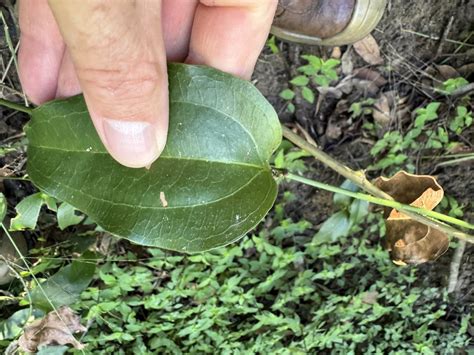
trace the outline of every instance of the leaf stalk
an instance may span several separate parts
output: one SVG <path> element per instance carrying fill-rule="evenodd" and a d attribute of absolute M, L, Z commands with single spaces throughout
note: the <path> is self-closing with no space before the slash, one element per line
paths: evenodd
<path fill-rule="evenodd" d="M 2 99 L 0 99 L 0 106 L 8 107 L 9 108 L 17 111 L 27 113 L 25 114 L 31 115 L 33 110 L 34 109 L 25 106 L 8 100 Z"/>

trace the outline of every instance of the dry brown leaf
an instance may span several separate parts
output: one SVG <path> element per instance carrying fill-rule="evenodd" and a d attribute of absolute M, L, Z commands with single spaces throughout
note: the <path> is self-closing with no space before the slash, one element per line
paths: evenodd
<path fill-rule="evenodd" d="M 380 90 L 380 89 L 375 83 L 371 81 L 354 78 L 352 81 L 353 87 L 364 95 L 362 96 L 375 96 Z"/>
<path fill-rule="evenodd" d="M 9 238 L 1 230 L 0 235 L 0 285 L 6 284 L 10 282 L 15 278 L 15 274 L 12 272 L 11 268 L 16 264 L 23 266 L 20 260 L 20 255 L 18 254 L 16 249 L 18 248 L 21 253 L 25 255 L 27 248 L 25 237 L 22 232 L 16 232 L 11 234 L 15 245 L 11 243 Z M 6 225 L 9 225 L 11 223 L 7 217 L 7 221 Z"/>
<path fill-rule="evenodd" d="M 342 127 L 336 122 L 329 122 L 327 126 L 325 134 L 328 139 L 332 140 L 336 140 L 341 137 L 342 133 Z"/>
<path fill-rule="evenodd" d="M 331 58 L 338 59 L 342 58 L 341 57 L 341 48 L 337 46 L 335 47 L 334 47 L 331 54 Z"/>
<path fill-rule="evenodd" d="M 391 257 L 395 264 L 400 265 L 409 264 L 414 265 L 436 260 L 448 250 L 449 246 L 449 239 L 444 233 L 413 220 L 409 219 L 403 220 L 402 219 L 396 220 L 386 220 L 387 232 L 387 238 L 388 248 L 391 254 Z"/>
<path fill-rule="evenodd" d="M 374 65 L 378 65 L 384 63 L 380 53 L 380 49 L 375 39 L 372 35 L 369 35 L 357 42 L 353 46 L 356 52 L 369 64 Z"/>
<path fill-rule="evenodd" d="M 342 55 L 341 62 L 341 66 L 343 74 L 347 76 L 352 74 L 354 67 L 352 59 L 352 51 L 353 50 L 349 49 Z"/>
<path fill-rule="evenodd" d="M 375 291 L 369 291 L 364 294 L 362 298 L 362 302 L 366 304 L 375 304 L 379 295 L 379 293 Z"/>
<path fill-rule="evenodd" d="M 445 65 L 437 65 L 435 66 L 441 77 L 440 79 L 443 81 L 459 77 L 460 75 L 457 70 L 452 67 L 453 66 Z"/>
<path fill-rule="evenodd" d="M 413 264 L 418 264 L 435 260 L 445 253 L 449 246 L 449 239 L 446 234 L 413 220 L 402 213 L 393 209 L 385 208 L 387 244 L 387 249 L 390 251 L 392 260 L 398 265 Z M 445 193 L 434 177 L 425 175 L 423 176 L 410 174 L 402 171 L 389 179 L 381 177 L 374 181 L 375 185 L 401 203 L 432 210 L 440 203 Z"/>
<path fill-rule="evenodd" d="M 460 75 L 465 78 L 467 78 L 473 74 L 474 72 L 474 63 L 469 63 L 458 68 L 457 70 Z"/>
<path fill-rule="evenodd" d="M 355 71 L 354 74 L 356 78 L 373 82 L 376 85 L 380 88 L 386 85 L 388 81 L 378 72 L 368 68 L 360 68 Z"/>
<path fill-rule="evenodd" d="M 391 121 L 390 110 L 389 102 L 387 98 L 383 93 L 378 99 L 374 105 L 374 110 L 372 111 L 372 115 L 375 122 L 379 124 L 380 126 L 385 127 L 389 125 Z"/>
<path fill-rule="evenodd" d="M 75 339 L 73 335 L 75 333 L 86 331 L 86 328 L 80 324 L 80 317 L 74 314 L 72 310 L 66 306 L 62 306 L 57 312 L 53 311 L 47 314 L 44 318 L 36 320 L 24 329 L 24 333 L 19 339 L 18 344 L 23 351 L 33 353 L 37 351 L 38 347 L 50 345 L 65 345 L 69 344 L 78 349 L 83 349 L 85 346 Z"/>
<path fill-rule="evenodd" d="M 421 196 L 410 204 L 412 206 L 422 208 L 429 210 L 433 210 L 442 200 L 445 192 L 441 189 L 437 190 L 434 190 L 431 188 L 426 189 Z M 388 219 L 409 219 L 409 217 L 398 211 L 392 210 Z"/>

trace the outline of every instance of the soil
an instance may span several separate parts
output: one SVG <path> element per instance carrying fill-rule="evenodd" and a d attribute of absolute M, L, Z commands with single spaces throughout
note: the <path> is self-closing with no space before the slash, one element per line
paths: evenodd
<path fill-rule="evenodd" d="M 350 51 L 354 68 L 365 68 L 378 73 L 386 79 L 386 83 L 371 91 L 359 87 L 340 97 L 323 96 L 316 105 L 309 104 L 298 96 L 295 101 L 296 111 L 290 114 L 278 93 L 288 87 L 288 81 L 296 75 L 298 67 L 305 63 L 300 54 L 315 54 L 323 58 L 330 58 L 334 49 L 276 41 L 280 51 L 274 55 L 267 46 L 259 59 L 252 79 L 258 88 L 274 106 L 282 122 L 292 127 L 298 124 L 328 153 L 353 169 L 362 169 L 374 162 L 369 152 L 374 140 L 364 136 L 361 127 L 364 119 L 351 120 L 348 109 L 351 104 L 369 98 L 377 99 L 381 93 L 394 93 L 399 98 L 405 98 L 408 113 L 385 129 L 396 127 L 402 131 L 406 130 L 412 122 L 411 112 L 436 99 L 443 100 L 444 106 L 439 124 L 444 124 L 457 101 L 438 97 L 432 91 L 419 88 L 429 81 L 437 65 L 450 66 L 472 82 L 473 78 L 474 48 L 474 0 L 459 0 L 445 1 L 433 0 L 421 1 L 389 0 L 386 13 L 373 34 L 380 48 L 384 61 L 383 65 L 374 67 L 367 65 L 349 45 L 340 48 L 342 54 Z M 470 204 L 474 196 L 474 188 L 472 184 L 473 162 L 440 167 L 438 157 L 430 158 L 429 151 L 420 151 L 417 167 L 418 174 L 435 174 L 447 194 L 452 196 L 466 206 Z M 332 194 L 310 188 L 292 184 L 288 186 L 299 198 L 287 206 L 287 215 L 295 220 L 303 218 L 311 222 L 316 228 L 332 213 Z M 474 246 L 467 246 L 460 272 L 458 297 L 453 304 L 453 312 L 466 313 L 474 303 L 474 281 L 473 274 Z M 22 127 L 28 118 L 24 115 L 0 108 L 0 143 L 15 137 L 21 138 Z M 420 266 L 432 284 L 446 284 L 449 276 L 449 266 L 454 252 L 451 248 L 437 263 Z M 13 205 L 34 189 L 29 184 L 6 181 L 0 187 Z M 8 99 L 20 101 L 20 86 L 15 70 L 9 70 L 5 83 L 0 85 L 0 95 Z M 342 178 L 317 162 L 310 162 L 312 178 L 335 185 L 342 183 Z M 23 174 L 24 152 L 0 158 L 0 172 L 13 172 L 19 175 Z M 0 3 L 8 24 L 13 43 L 18 41 L 17 23 L 12 16 L 12 8 L 8 3 Z M 9 61 L 10 53 L 3 34 L 0 38 L 0 68 L 5 67 Z M 473 152 L 474 130 L 470 129 L 460 137 L 464 145 L 462 152 Z M 465 208 L 465 219 L 474 222 L 473 206 Z M 376 132 L 380 138 L 385 131 Z M 473 103 L 468 101 L 471 111 Z M 370 121 L 370 117 L 363 118 Z"/>

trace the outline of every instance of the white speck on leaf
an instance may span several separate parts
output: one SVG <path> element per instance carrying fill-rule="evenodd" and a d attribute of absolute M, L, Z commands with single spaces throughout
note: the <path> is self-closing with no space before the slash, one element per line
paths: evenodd
<path fill-rule="evenodd" d="M 165 194 L 163 191 L 160 191 L 160 199 L 162 206 L 166 208 L 168 205 L 168 203 L 166 199 Z"/>

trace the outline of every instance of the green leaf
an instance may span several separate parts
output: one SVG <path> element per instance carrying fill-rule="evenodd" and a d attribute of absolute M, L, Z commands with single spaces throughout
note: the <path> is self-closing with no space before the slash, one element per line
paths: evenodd
<path fill-rule="evenodd" d="M 459 116 L 463 116 L 467 115 L 468 111 L 466 107 L 462 106 L 458 106 L 457 109 L 457 115 Z"/>
<path fill-rule="evenodd" d="M 304 99 L 310 103 L 314 103 L 315 100 L 315 96 L 312 90 L 307 87 L 303 87 L 301 92 Z"/>
<path fill-rule="evenodd" d="M 28 174 L 35 184 L 50 195 L 69 204 L 88 215 L 105 230 L 140 244 L 187 252 L 200 252 L 231 243 L 244 235 L 261 221 L 273 204 L 278 190 L 267 161 L 280 143 L 282 134 L 276 112 L 255 87 L 248 82 L 210 68 L 172 63 L 169 67 L 170 115 L 168 142 L 161 156 L 149 169 L 132 169 L 121 166 L 106 152 L 92 124 L 82 96 L 48 103 L 34 110 L 31 121 L 26 130 L 29 141 L 28 154 Z M 160 194 L 167 200 L 167 208 L 162 205 Z"/>
<path fill-rule="evenodd" d="M 318 73 L 319 69 L 316 69 L 314 66 L 310 65 L 305 65 L 300 67 L 297 69 L 300 73 L 301 72 L 306 75 L 310 76 L 314 75 Z"/>
<path fill-rule="evenodd" d="M 77 225 L 79 223 L 83 220 L 84 216 L 79 216 L 75 214 L 75 208 L 69 204 L 64 202 L 60 205 L 60 206 L 57 212 L 57 216 L 58 224 L 61 230 L 63 230 L 68 227 L 73 225 Z"/>
<path fill-rule="evenodd" d="M 301 57 L 309 62 L 310 65 L 317 71 L 318 71 L 322 68 L 323 62 L 319 57 L 312 55 L 302 55 Z"/>
<path fill-rule="evenodd" d="M 34 229 L 36 226 L 40 210 L 44 202 L 42 195 L 42 193 L 36 193 L 29 196 L 22 200 L 15 208 L 17 212 L 17 216 L 11 220 L 10 230 L 14 231 L 27 229 Z"/>
<path fill-rule="evenodd" d="M 0 322 L 0 341 L 16 338 L 21 332 L 24 326 L 31 314 L 31 310 L 28 308 L 24 308 L 26 309 L 21 309 L 12 314 L 9 318 Z"/>
<path fill-rule="evenodd" d="M 368 215 L 369 211 L 369 203 L 366 201 L 359 200 L 355 199 L 352 203 L 349 210 L 350 214 L 350 220 L 352 224 L 352 225 L 356 225 L 361 222 Z"/>
<path fill-rule="evenodd" d="M 3 223 L 3 221 L 6 215 L 7 211 L 7 202 L 5 197 L 3 193 L 0 193 L 0 223 Z"/>
<path fill-rule="evenodd" d="M 316 83 L 320 86 L 324 87 L 328 87 L 331 81 L 331 79 L 324 75 L 316 75 L 314 79 Z"/>
<path fill-rule="evenodd" d="M 33 289 L 31 293 L 32 304 L 41 310 L 48 311 L 52 310 L 51 303 L 56 308 L 65 305 L 69 305 L 78 300 L 80 295 L 87 287 L 91 281 L 95 271 L 96 266 L 95 255 L 91 252 L 85 252 L 80 259 L 76 259 L 70 264 L 62 268 L 55 274 L 49 278 L 39 286 Z"/>
<path fill-rule="evenodd" d="M 36 355 L 62 355 L 66 353 L 69 348 L 68 346 L 62 345 L 50 345 L 48 346 L 44 346 L 40 348 Z"/>
<path fill-rule="evenodd" d="M 333 203 L 340 209 L 349 207 L 353 199 L 353 198 L 343 194 L 335 193 L 333 197 Z M 346 180 L 341 184 L 340 188 L 353 192 L 357 192 L 359 190 L 357 186 L 352 182 L 350 180 Z"/>
<path fill-rule="evenodd" d="M 438 102 L 434 102 L 429 104 L 426 108 L 424 108 L 417 110 L 417 116 L 415 120 L 415 127 L 418 128 L 422 128 L 426 123 L 437 119 L 439 117 L 438 116 L 437 112 L 441 104 Z"/>
<path fill-rule="evenodd" d="M 267 43 L 266 43 L 270 49 L 273 54 L 278 54 L 280 50 L 279 49 L 276 43 L 276 38 L 275 36 L 271 36 L 267 41 Z"/>
<path fill-rule="evenodd" d="M 291 100 L 295 97 L 295 93 L 290 89 L 285 89 L 280 93 L 280 97 L 285 100 Z"/>
<path fill-rule="evenodd" d="M 323 62 L 322 67 L 325 71 L 333 69 L 341 64 L 341 61 L 333 58 L 331 58 L 326 61 Z"/>
<path fill-rule="evenodd" d="M 340 238 L 347 236 L 349 232 L 352 225 L 350 221 L 349 217 L 345 211 L 339 211 L 331 216 L 331 217 L 324 222 L 319 231 L 313 238 L 313 244 L 317 245 L 335 241 Z"/>
<path fill-rule="evenodd" d="M 309 81 L 309 79 L 307 76 L 303 75 L 298 75 L 300 76 L 297 76 L 290 81 L 291 84 L 298 86 L 304 86 L 308 85 Z"/>

